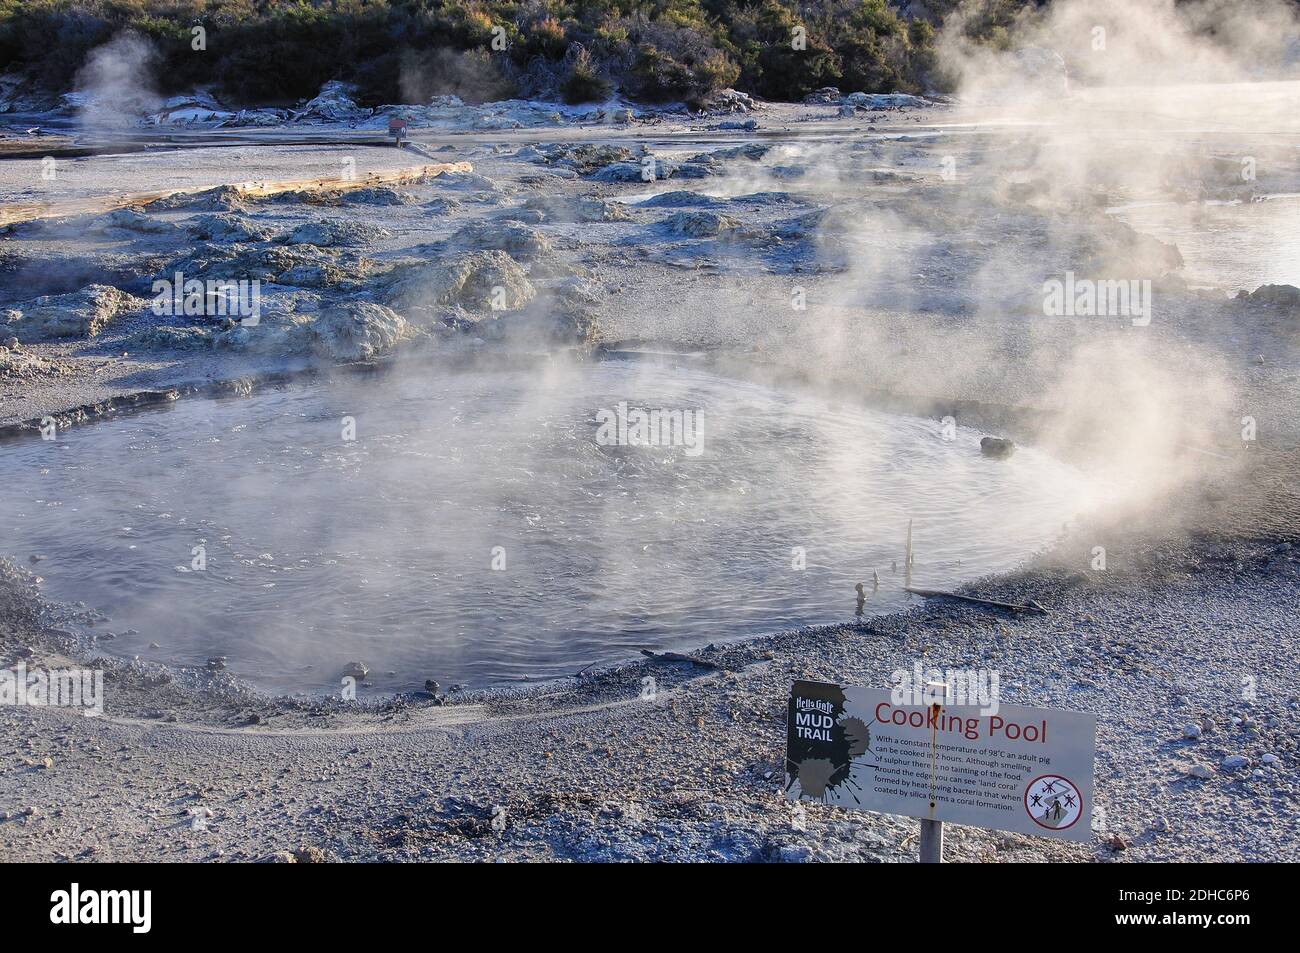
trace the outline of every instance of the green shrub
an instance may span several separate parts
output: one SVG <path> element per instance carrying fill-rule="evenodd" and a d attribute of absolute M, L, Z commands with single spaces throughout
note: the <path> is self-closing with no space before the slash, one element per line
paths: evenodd
<path fill-rule="evenodd" d="M 585 48 L 579 48 L 578 53 L 573 57 L 567 74 L 561 84 L 561 93 L 566 103 L 573 104 L 606 100 L 612 91 L 612 85 L 599 73 L 590 55 Z"/>
<path fill-rule="evenodd" d="M 420 101 L 444 91 L 469 99 L 497 98 L 521 84 L 528 93 L 556 87 L 571 102 L 605 98 L 615 88 L 646 100 L 703 102 L 718 89 L 732 85 L 774 99 L 796 99 L 824 84 L 864 90 L 924 89 L 934 75 L 934 30 L 930 22 L 899 15 L 900 0 L 428 0 L 0 0 L 0 72 L 19 72 L 49 90 L 68 91 L 89 52 L 127 28 L 149 39 L 157 50 L 157 84 L 164 94 L 212 84 L 234 103 L 285 103 L 312 96 L 330 78 L 357 82 L 364 102 Z M 1011 25 L 1037 0 L 984 0 L 966 30 L 984 42 L 1005 45 Z M 954 9 L 959 0 L 927 0 L 919 7 L 937 17 Z M 207 29 L 207 51 L 192 51 L 189 29 L 199 23 Z M 791 30 L 806 30 L 806 49 L 791 49 Z M 491 50 L 494 28 L 504 32 L 508 50 Z"/>

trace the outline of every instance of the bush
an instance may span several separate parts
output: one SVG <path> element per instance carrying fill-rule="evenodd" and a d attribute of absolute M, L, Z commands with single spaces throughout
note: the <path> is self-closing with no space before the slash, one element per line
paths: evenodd
<path fill-rule="evenodd" d="M 561 93 L 566 103 L 573 104 L 606 100 L 612 91 L 612 85 L 599 73 L 590 55 L 585 48 L 579 47 L 577 53 L 572 56 L 568 72 L 561 85 Z"/>
<path fill-rule="evenodd" d="M 234 103 L 282 103 L 312 96 L 327 79 L 358 82 L 365 102 L 421 101 L 448 91 L 469 99 L 500 98 L 520 83 L 532 93 L 560 94 L 574 102 L 606 98 L 616 85 L 626 94 L 656 101 L 683 100 L 697 105 L 731 84 L 773 99 L 795 100 L 821 85 L 852 89 L 921 91 L 934 72 L 934 30 L 927 20 L 901 17 L 898 6 L 947 13 L 958 0 L 927 0 L 921 4 L 890 0 L 515 0 L 0 0 L 0 70 L 16 72 L 55 92 L 70 89 L 89 52 L 126 29 L 148 38 L 157 50 L 156 83 L 165 95 L 211 84 Z M 985 42 L 1005 42 L 1009 25 L 1037 0 L 984 0 L 966 29 Z M 190 28 L 197 23 L 207 28 L 208 50 L 199 54 L 190 48 Z M 794 27 L 806 30 L 807 48 L 794 51 L 790 43 Z M 507 51 L 491 50 L 495 30 L 504 32 Z"/>

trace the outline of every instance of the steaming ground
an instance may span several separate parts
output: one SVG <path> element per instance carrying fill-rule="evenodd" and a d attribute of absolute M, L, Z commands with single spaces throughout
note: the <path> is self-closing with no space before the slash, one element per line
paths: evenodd
<path fill-rule="evenodd" d="M 639 128 L 590 152 L 552 143 L 424 144 L 433 161 L 471 160 L 475 171 L 354 199 L 240 202 L 223 193 L 125 215 L 12 227 L 0 248 L 4 301 L 21 342 L 0 368 L 0 424 L 96 416 L 112 398 L 360 359 L 391 358 L 401 373 L 429 373 L 468 354 L 617 347 L 693 350 L 847 402 L 884 403 L 1018 438 L 1061 454 L 1126 490 L 1112 507 L 1020 573 L 983 582 L 974 590 L 994 598 L 1037 599 L 1053 614 L 1019 619 L 931 603 L 870 624 L 791 632 L 701 652 L 721 668 L 630 664 L 526 692 L 454 693 L 441 706 L 418 694 L 360 710 L 336 700 L 266 699 L 224 674 L 109 661 L 108 715 L 98 721 L 51 710 L 0 709 L 0 747 L 11 754 L 0 792 L 12 859 L 254 859 L 304 848 L 342 859 L 910 859 L 913 821 L 809 807 L 799 815 L 779 796 L 785 697 L 793 677 L 878 685 L 911 663 L 998 668 L 1006 702 L 1089 710 L 1099 715 L 1097 785 L 1107 829 L 1088 847 L 958 828 L 948 854 L 963 859 L 1295 859 L 1300 691 L 1294 618 L 1300 587 L 1296 486 L 1297 298 L 1285 289 L 1231 298 L 1284 280 L 1294 259 L 1261 242 L 1257 270 L 1184 279 L 1181 254 L 1105 211 L 1149 200 L 1239 201 L 1242 215 L 1300 190 L 1295 152 L 1201 127 L 1163 142 L 1160 158 L 1125 176 L 1047 141 L 936 108 L 882 118 L 800 125 L 792 106 L 779 136 L 666 135 Z M 95 607 L 48 607 L 22 569 L 8 569 L 0 586 L 3 662 L 53 666 L 91 651 Z M 202 274 L 260 267 L 268 277 L 263 331 L 168 319 L 147 312 L 149 279 L 179 267 Z M 1153 282 L 1151 318 L 1044 316 L 1042 283 L 1071 270 L 1089 278 L 1143 278 Z M 228 179 L 314 177 L 349 154 L 387 167 L 397 150 L 248 146 Z M 93 158 L 122 188 L 163 189 L 171 176 L 201 176 L 231 150 L 183 150 L 168 172 L 158 156 Z M 100 284 L 137 296 L 62 300 L 55 312 L 107 316 L 95 336 L 49 339 L 23 322 L 52 320 L 32 299 Z M 7 187 L 28 187 L 33 165 L 0 163 Z M 641 182 L 644 146 L 673 176 Z M 1237 175 L 1246 147 L 1265 171 L 1252 182 Z M 491 287 L 505 288 L 510 306 L 495 312 L 485 302 Z M 645 675 L 658 679 L 657 701 L 639 700 Z M 191 809 L 210 810 L 206 831 L 191 830 Z M 1106 571 L 1092 570 L 1095 546 L 1107 548 Z M 1255 420 L 1258 439 L 1243 442 L 1243 417 Z M 505 831 L 492 828 L 493 807 L 505 808 Z"/>

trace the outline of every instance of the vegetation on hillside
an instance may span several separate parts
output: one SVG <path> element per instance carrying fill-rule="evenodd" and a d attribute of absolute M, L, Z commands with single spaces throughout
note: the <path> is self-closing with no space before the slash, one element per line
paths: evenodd
<path fill-rule="evenodd" d="M 848 91 L 921 91 L 934 86 L 934 26 L 924 17 L 909 18 L 884 0 L 486 0 L 0 0 L 0 71 L 21 73 L 50 90 L 71 90 L 89 51 L 127 29 L 146 38 L 157 52 L 151 70 L 161 93 L 211 86 L 237 103 L 285 103 L 314 95 L 326 79 L 357 82 L 364 102 L 420 101 L 443 92 L 478 101 L 512 95 L 556 95 L 577 102 L 602 99 L 615 90 L 639 100 L 699 102 L 728 85 L 773 99 L 797 100 L 818 87 L 833 85 Z M 911 6 L 936 16 L 949 11 L 956 0 L 934 0 Z M 997 8 L 1023 6 L 1026 0 L 993 0 L 995 29 Z M 194 28 L 203 28 L 206 49 L 194 50 Z"/>

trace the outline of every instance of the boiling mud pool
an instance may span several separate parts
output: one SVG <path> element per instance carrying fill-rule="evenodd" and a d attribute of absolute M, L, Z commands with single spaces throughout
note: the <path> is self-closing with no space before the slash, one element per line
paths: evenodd
<path fill-rule="evenodd" d="M 231 670 L 270 691 L 338 691 L 341 666 L 354 658 L 368 664 L 377 690 L 421 688 L 426 678 L 472 685 L 570 674 L 590 663 L 628 659 L 643 647 L 680 649 L 797 626 L 854 619 L 856 582 L 867 582 L 867 615 L 905 608 L 901 569 L 907 520 L 914 520 L 916 585 L 940 588 L 1012 567 L 1052 540 L 1087 503 L 1088 487 L 1080 472 L 1029 448 L 1002 462 L 981 457 L 975 431 L 945 441 L 938 422 L 845 407 L 723 377 L 694 366 L 618 362 L 459 372 L 430 368 L 266 390 L 244 399 L 198 400 L 0 448 L 0 551 L 25 559 L 36 552 L 48 597 L 83 602 L 111 616 L 99 630 L 103 651 L 184 665 L 226 655 Z M 698 411 L 691 446 L 602 445 L 600 425 L 623 401 L 628 409 Z M 881 574 L 881 590 L 871 594 L 871 571 Z"/>

